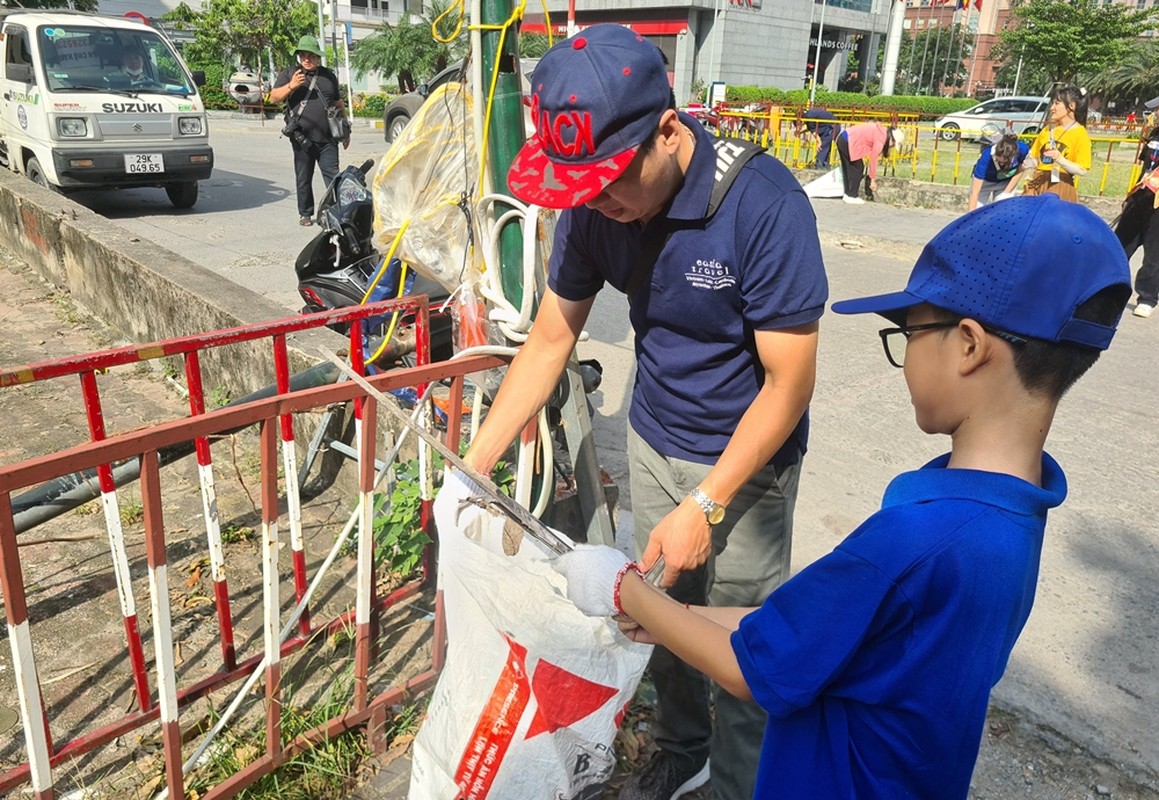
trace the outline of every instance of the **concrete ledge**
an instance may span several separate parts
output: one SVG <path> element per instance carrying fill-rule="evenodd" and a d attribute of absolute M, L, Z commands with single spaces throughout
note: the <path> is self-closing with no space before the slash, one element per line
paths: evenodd
<path fill-rule="evenodd" d="M 912 179 L 883 176 L 879 177 L 876 200 L 903 207 L 914 207 L 966 212 L 969 194 L 969 184 L 955 186 Z M 1119 214 L 1123 197 L 1080 197 L 1081 202 L 1109 223 Z M 809 182 L 822 175 L 823 171 L 808 169 L 792 170 L 802 184 Z"/>
<path fill-rule="evenodd" d="M 78 204 L 7 171 L 0 171 L 0 234 L 6 247 L 36 270 L 47 282 L 68 292 L 75 303 L 132 342 L 141 343 L 291 317 L 286 309 L 245 288 L 224 282 L 220 276 L 188 260 L 129 234 L 125 229 Z M 233 398 L 274 383 L 272 347 L 266 340 L 217 348 L 206 352 L 203 359 L 207 388 L 221 387 Z M 292 373 L 318 363 L 317 348 L 345 349 L 347 339 L 325 328 L 292 335 L 288 340 Z"/>

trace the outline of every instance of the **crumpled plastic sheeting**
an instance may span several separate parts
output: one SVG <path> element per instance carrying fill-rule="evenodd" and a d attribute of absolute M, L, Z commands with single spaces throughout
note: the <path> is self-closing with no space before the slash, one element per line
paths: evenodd
<path fill-rule="evenodd" d="M 624 638 L 611 620 L 585 617 L 565 596 L 566 582 L 528 535 L 515 556 L 503 555 L 503 516 L 468 500 L 480 498 L 457 474 L 450 473 L 435 502 L 434 513 L 440 541 L 439 586 L 443 593 L 448 635 L 448 656 L 414 746 L 409 799 L 414 800 L 569 798 L 592 795 L 610 776 L 615 766 L 612 744 L 624 709 L 632 697 L 653 648 Z"/>
<path fill-rule="evenodd" d="M 468 252 L 468 218 L 459 205 L 465 197 L 469 203 L 478 186 L 478 153 L 472 130 L 472 99 L 465 84 L 451 81 L 433 92 L 385 155 L 374 178 L 372 190 L 375 213 L 373 242 L 379 251 L 387 254 L 396 236 L 408 219 L 410 223 L 403 235 L 396 256 L 452 292 L 469 276 L 464 275 L 465 259 L 471 257 Z"/>

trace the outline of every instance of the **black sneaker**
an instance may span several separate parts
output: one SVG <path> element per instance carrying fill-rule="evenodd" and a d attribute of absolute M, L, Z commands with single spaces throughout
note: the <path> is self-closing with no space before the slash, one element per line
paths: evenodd
<path fill-rule="evenodd" d="M 619 800 L 674 800 L 698 788 L 708 781 L 710 774 L 709 764 L 707 760 L 699 767 L 688 763 L 662 750 L 657 750 L 644 768 L 630 776 L 620 791 Z"/>

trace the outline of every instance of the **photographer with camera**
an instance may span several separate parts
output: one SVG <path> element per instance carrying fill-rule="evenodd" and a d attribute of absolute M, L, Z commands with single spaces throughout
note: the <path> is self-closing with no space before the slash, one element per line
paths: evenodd
<path fill-rule="evenodd" d="M 299 225 L 312 226 L 315 208 L 312 184 L 315 165 L 319 167 L 325 185 L 329 185 L 338 173 L 339 163 L 338 141 L 344 148 L 349 146 L 349 125 L 345 121 L 337 76 L 321 64 L 322 51 L 317 38 L 311 35 L 302 35 L 294 52 L 297 65 L 279 72 L 268 98 L 273 103 L 286 102 L 285 123 L 282 134 L 290 139 L 294 157 Z M 337 127 L 345 134 L 337 139 L 332 130 Z M 341 124 L 332 126 L 332 117 Z"/>

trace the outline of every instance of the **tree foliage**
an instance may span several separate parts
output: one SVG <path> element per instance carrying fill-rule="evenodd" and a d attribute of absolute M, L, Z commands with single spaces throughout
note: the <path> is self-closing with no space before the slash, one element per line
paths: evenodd
<path fill-rule="evenodd" d="M 973 52 L 972 37 L 964 25 L 956 24 L 925 29 L 912 36 L 904 31 L 898 61 L 897 83 L 906 93 L 917 95 L 936 95 L 963 87 L 969 76 L 968 64 Z"/>
<path fill-rule="evenodd" d="M 1107 100 L 1133 107 L 1159 94 L 1159 41 L 1135 41 L 1123 58 L 1107 69 L 1088 77 L 1082 72 L 1084 84 Z"/>
<path fill-rule="evenodd" d="M 539 58 L 548 50 L 552 43 L 546 34 L 532 33 L 520 33 L 519 50 L 521 57 L 528 58 Z M 559 38 L 554 41 L 558 42 Z"/>
<path fill-rule="evenodd" d="M 455 12 L 446 13 L 451 4 L 446 0 L 429 0 L 424 5 L 424 12 L 417 20 L 404 14 L 395 27 L 387 26 L 359 41 L 350 59 L 352 68 L 359 77 L 376 70 L 385 76 L 400 74 L 400 89 L 413 87 L 414 76 L 425 79 L 465 55 L 467 48 L 467 35 Z M 440 38 L 447 41 L 436 41 L 432 29 L 436 24 Z"/>
<path fill-rule="evenodd" d="M 1004 87 L 1012 90 L 1017 89 L 1015 94 L 1043 96 L 1049 94 L 1054 81 L 1047 69 L 1036 63 L 1029 62 L 1024 59 L 1020 70 L 1017 60 L 1008 61 L 1000 66 L 996 71 L 994 81 L 995 86 Z"/>
<path fill-rule="evenodd" d="M 162 20 L 176 28 L 194 32 L 195 40 L 186 47 L 185 53 L 189 61 L 228 63 L 236 60 L 255 69 L 262 64 L 267 50 L 272 52 L 276 64 L 289 64 L 300 35 L 317 32 L 316 6 L 309 0 L 293 0 L 288 4 L 283 0 L 215 0 L 202 12 L 195 11 L 183 2 L 173 11 L 163 16 Z"/>
<path fill-rule="evenodd" d="M 1093 74 L 1098 73 L 1118 63 L 1129 50 L 1131 41 L 1152 26 L 1156 9 L 1140 9 L 1116 3 L 1105 4 L 1099 0 L 1015 0 L 1012 9 L 1012 26 L 1000 33 L 1000 41 L 992 55 L 1000 61 L 1013 62 L 1019 58 L 1044 72 L 1053 81 L 1073 83 L 1081 73 Z"/>

